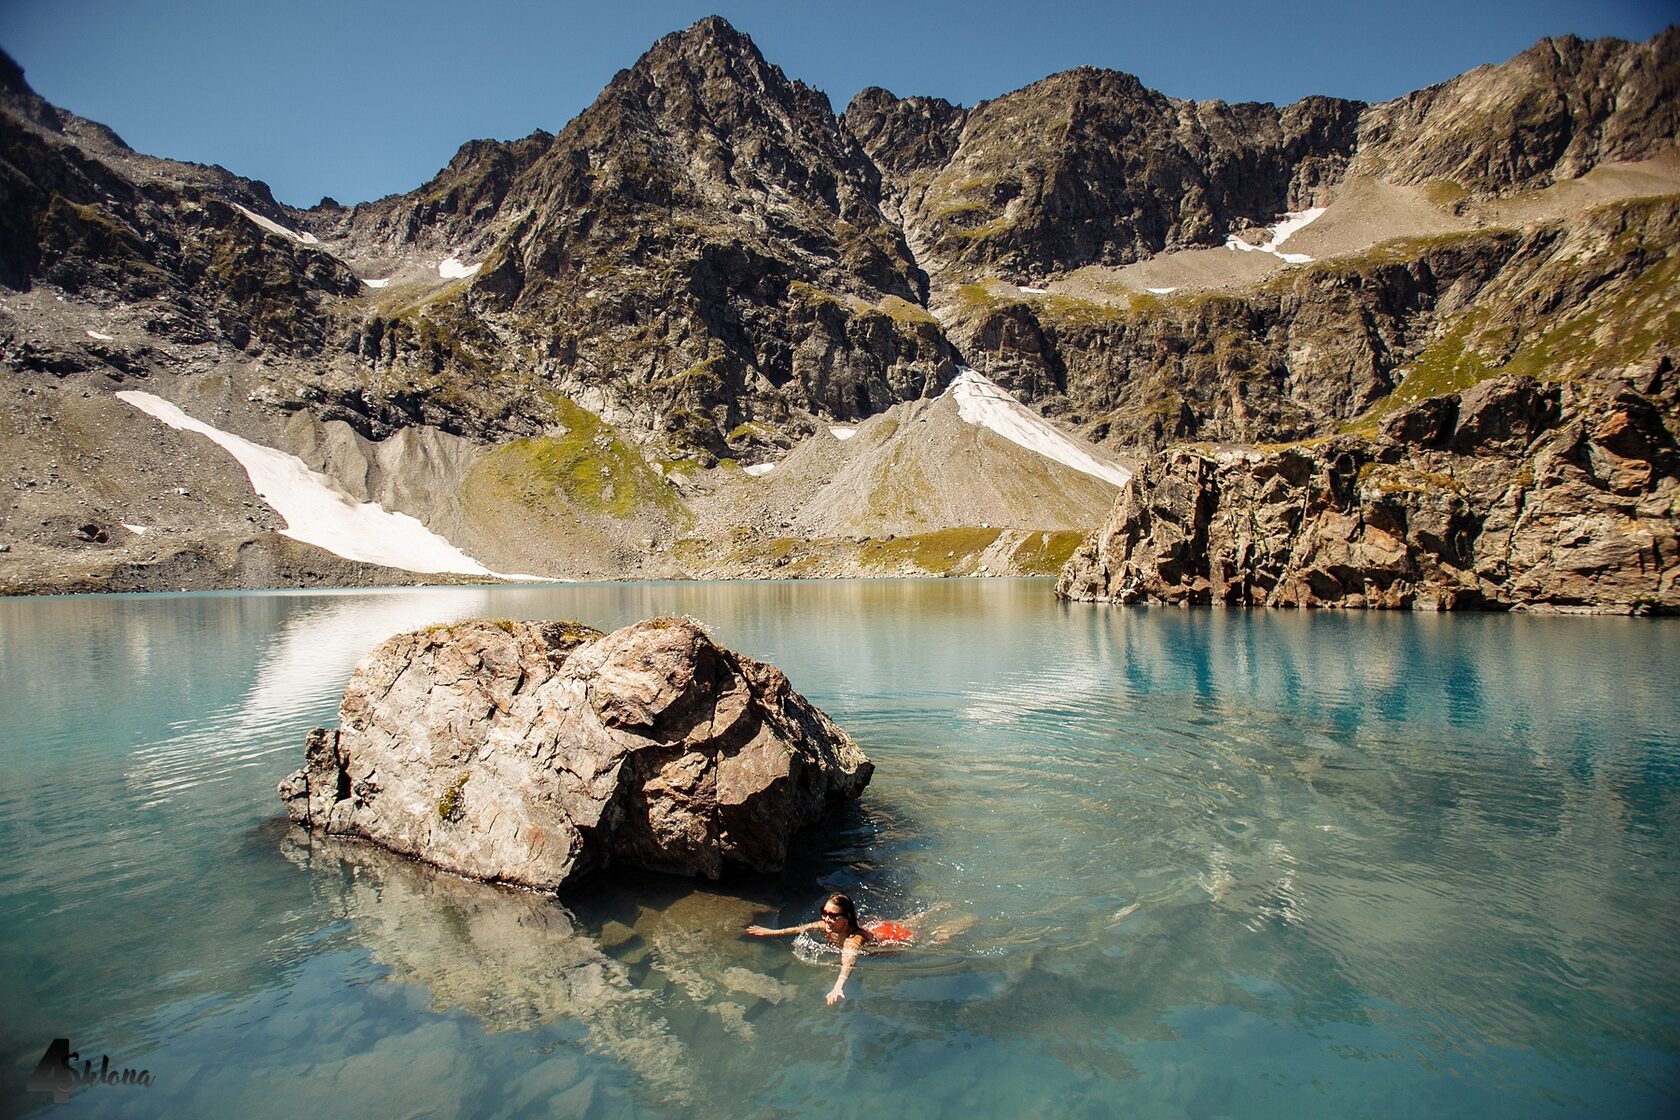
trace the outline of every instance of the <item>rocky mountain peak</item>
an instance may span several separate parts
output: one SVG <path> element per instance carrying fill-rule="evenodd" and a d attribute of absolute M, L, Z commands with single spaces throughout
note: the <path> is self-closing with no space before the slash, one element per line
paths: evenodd
<path fill-rule="evenodd" d="M 1640 44 L 1565 38 L 1381 106 L 1315 96 L 1288 106 L 1173 99 L 1120 72 L 1080 67 L 971 107 L 866 88 L 837 119 L 825 94 L 790 79 L 728 22 L 713 17 L 658 41 L 557 134 L 467 142 L 427 185 L 347 210 L 325 200 L 310 212 L 277 205 L 264 186 L 216 169 L 137 155 L 93 125 L 38 99 L 10 58 L 0 66 L 0 284 L 20 294 L 0 311 L 0 377 L 19 387 L 6 423 L 15 462 L 69 461 L 106 420 L 71 421 L 75 401 L 114 403 L 99 388 L 142 375 L 191 414 L 224 416 L 243 437 L 334 448 L 344 477 L 373 493 L 371 448 L 428 448 L 454 482 L 386 493 L 402 510 L 489 543 L 507 571 L 721 571 L 715 547 L 750 520 L 754 572 L 768 571 L 763 534 L 856 534 L 943 532 L 974 512 L 983 470 L 962 476 L 963 510 L 932 504 L 904 480 L 984 451 L 940 406 L 926 406 L 968 363 L 1023 400 L 1113 446 L 1151 452 L 1178 440 L 1273 443 L 1315 439 L 1404 402 L 1430 402 L 1502 372 L 1559 380 L 1673 379 L 1679 30 Z M 143 509 L 112 500 L 100 466 L 82 490 L 29 487 L 13 521 L 51 565 L 63 550 L 106 546 Z M 1606 434 L 1611 474 L 1672 478 L 1671 459 L 1620 455 L 1633 435 Z M 1222 250 L 1280 245 L 1281 215 L 1293 214 L 1291 255 Z M 934 566 L 976 568 L 941 537 Z M 241 477 L 227 524 L 250 525 Z M 1453 472 L 1423 461 L 1395 486 Z M 70 409 L 41 410 L 57 378 Z M 994 477 L 1041 474 L 1015 458 Z M 1634 513 L 1670 493 L 1644 488 Z M 343 422 L 331 439 L 298 431 Z M 96 510 L 106 538 L 82 531 Z M 693 531 L 687 560 L 671 542 Z"/>
<path fill-rule="evenodd" d="M 1352 149 L 1359 105 L 1322 98 L 1283 110 L 1267 105 L 1179 101 L 1147 88 L 1132 74 L 1080 66 L 966 110 L 923 99 L 900 101 L 874 91 L 857 98 L 845 121 L 885 175 L 887 195 L 897 198 L 929 273 L 953 281 L 987 271 L 1029 279 L 1093 264 L 1117 265 L 1176 249 L 1217 244 L 1232 228 L 1266 222 L 1324 181 L 1337 179 Z"/>
<path fill-rule="evenodd" d="M 543 133 L 512 144 L 472 143 L 427 187 L 350 220 L 369 242 L 445 250 L 483 265 L 447 310 L 372 312 L 360 330 L 360 354 L 376 366 L 495 369 L 511 338 L 531 348 L 533 370 L 567 396 L 604 402 L 603 411 L 699 458 L 734 454 L 802 411 L 850 420 L 939 388 L 955 368 L 933 318 L 918 306 L 926 287 L 900 232 L 879 211 L 880 174 L 835 116 L 825 95 L 789 78 L 728 22 L 713 17 L 662 39 L 609 83 L 594 103 L 552 138 Z M 489 329 L 452 333 L 429 354 L 423 345 L 447 313 Z M 541 424 L 541 398 L 532 398 L 530 424 Z"/>
<path fill-rule="evenodd" d="M 500 159 L 511 148 L 518 146 L 543 147 L 554 138 L 551 134 L 539 128 L 522 141 L 508 143 L 487 139 L 469 140 L 460 147 L 445 168 L 443 173 L 458 175 L 486 162 Z"/>
<path fill-rule="evenodd" d="M 33 95 L 34 92 L 25 79 L 23 69 L 8 53 L 0 48 L 0 91 Z"/>
<path fill-rule="evenodd" d="M 856 138 L 870 158 L 889 177 L 912 173 L 919 168 L 936 167 L 949 160 L 957 144 L 966 110 L 940 98 L 926 97 L 899 98 L 880 87 L 869 87 L 859 92 L 848 106 L 842 119 L 844 126 Z"/>
<path fill-rule="evenodd" d="M 35 92 L 26 80 L 23 68 L 4 50 L 0 48 L 0 107 L 51 131 L 61 131 L 63 127 L 62 113 Z"/>
<path fill-rule="evenodd" d="M 766 60 L 751 39 L 715 15 L 660 40 L 629 69 L 618 74 L 585 116 L 616 112 L 629 118 L 627 123 L 673 137 L 702 137 L 726 148 L 737 146 L 736 130 L 742 130 L 743 147 L 752 143 L 754 130 L 767 130 L 783 142 L 808 143 L 814 140 L 834 150 L 823 154 L 847 158 L 838 149 L 845 146 L 827 96 L 785 75 L 781 69 Z"/>
<path fill-rule="evenodd" d="M 770 66 L 749 35 L 738 30 L 723 17 L 714 15 L 701 19 L 687 28 L 662 37 L 643 56 L 636 65 L 658 65 L 670 58 L 679 57 L 695 63 L 726 66 L 743 64 L 749 67 L 761 68 Z"/>
<path fill-rule="evenodd" d="M 1602 162 L 1649 159 L 1671 149 L 1680 124 L 1680 27 L 1671 27 L 1648 42 L 1635 44 L 1611 38 L 1586 41 L 1572 36 L 1543 40 L 1505 63 L 1479 67 L 1450 80 L 1370 108 L 1360 121 L 1359 152 L 1349 171 L 1407 183 L 1448 180 L 1474 191 L 1496 191 L 1578 177 Z"/>

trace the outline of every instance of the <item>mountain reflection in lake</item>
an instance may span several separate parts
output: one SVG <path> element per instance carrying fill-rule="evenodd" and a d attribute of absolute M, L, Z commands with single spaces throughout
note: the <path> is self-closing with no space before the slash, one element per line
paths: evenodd
<path fill-rule="evenodd" d="M 1661 1112 L 1680 1092 L 1680 699 L 1680 655 L 1669 623 L 1608 619 L 1122 610 L 1057 604 L 1042 581 L 658 584 L 0 601 L 0 764 L 0 897 L 8 914 L 0 972 L 7 1114 L 57 1107 L 21 1088 L 51 1039 L 155 1075 L 150 1088 L 88 1086 L 73 1101 L 104 1116 L 257 1116 L 359 1110 L 378 1115 L 683 1115 L 687 1113 L 954 1116 L 1272 1113 L 1426 1110 L 1479 1115 Z M 466 616 L 575 618 L 606 628 L 671 611 L 695 615 L 721 643 L 772 662 L 857 737 L 880 769 L 864 799 L 807 836 L 784 875 L 701 884 L 647 875 L 600 883 L 557 899 L 463 881 L 362 845 L 314 840 L 281 820 L 274 784 L 299 762 L 304 731 L 331 722 L 353 663 L 388 634 Z M 828 889 L 848 889 L 868 915 L 932 914 L 959 936 L 860 964 L 843 1007 L 824 1007 L 833 956 L 739 935 L 748 922 L 805 922 Z"/>

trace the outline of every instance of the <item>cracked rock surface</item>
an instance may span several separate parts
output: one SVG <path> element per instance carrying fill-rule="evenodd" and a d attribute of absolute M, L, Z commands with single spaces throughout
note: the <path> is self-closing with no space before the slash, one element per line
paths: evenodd
<path fill-rule="evenodd" d="M 865 787 L 874 767 L 845 732 L 796 692 L 778 669 L 719 647 L 690 619 L 661 616 L 605 635 L 582 624 L 475 620 L 394 636 L 363 659 L 345 690 L 338 729 L 315 729 L 306 740 L 306 763 L 278 787 L 291 819 L 317 832 L 359 837 L 466 877 L 552 890 L 616 864 L 716 879 L 727 866 L 768 872 L 782 868 L 792 835 Z"/>

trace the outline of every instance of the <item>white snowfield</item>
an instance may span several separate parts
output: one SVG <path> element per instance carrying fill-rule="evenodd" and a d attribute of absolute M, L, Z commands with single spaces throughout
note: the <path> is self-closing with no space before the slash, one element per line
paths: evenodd
<path fill-rule="evenodd" d="M 351 560 L 382 565 L 418 573 L 453 573 L 483 576 L 497 575 L 410 516 L 388 511 L 376 503 L 357 503 L 325 476 L 308 468 L 299 458 L 222 431 L 194 419 L 171 402 L 143 391 L 122 391 L 115 394 L 120 400 L 176 429 L 203 435 L 230 453 L 246 471 L 257 495 L 288 522 L 284 535 Z M 512 579 L 532 579 L 525 576 L 503 576 Z"/>
<path fill-rule="evenodd" d="M 87 336 L 99 341 L 112 341 L 114 340 L 112 335 L 91 329 L 86 329 L 85 332 Z"/>
<path fill-rule="evenodd" d="M 1146 289 L 1148 293 L 1158 295 L 1166 295 L 1174 293 L 1178 290 L 1177 286 L 1171 286 L 1169 287 L 1150 287 Z"/>
<path fill-rule="evenodd" d="M 438 270 L 440 277 L 444 279 L 459 279 L 471 276 L 480 270 L 482 264 L 467 265 L 456 257 L 452 256 L 439 263 Z"/>
<path fill-rule="evenodd" d="M 775 464 L 771 463 L 757 464 L 749 465 L 742 468 L 743 472 L 749 476 L 758 477 L 766 474 L 774 470 Z"/>
<path fill-rule="evenodd" d="M 1017 401 L 1007 392 L 970 368 L 961 367 L 957 378 L 946 391 L 956 400 L 961 418 L 968 423 L 989 429 L 1012 442 L 1071 468 L 1122 487 L 1130 480 L 1131 473 L 1122 467 L 1099 459 L 1077 441 L 1067 436 Z"/>
<path fill-rule="evenodd" d="M 843 441 L 848 440 L 856 434 L 856 428 L 838 427 L 831 426 L 829 429 L 830 433 L 837 439 Z"/>
<path fill-rule="evenodd" d="M 301 234 L 277 223 L 234 202 L 232 205 L 254 223 L 266 230 L 294 240 L 302 244 L 319 244 L 318 239 L 312 234 L 306 232 Z"/>
<path fill-rule="evenodd" d="M 1286 213 L 1282 220 L 1270 227 L 1272 236 L 1270 241 L 1263 245 L 1250 244 L 1234 234 L 1227 238 L 1226 248 L 1236 251 L 1269 253 L 1289 264 L 1311 263 L 1315 259 L 1306 254 L 1281 252 L 1281 247 L 1289 237 L 1309 225 L 1326 211 L 1324 207 L 1314 207 L 1303 211 Z"/>
<path fill-rule="evenodd" d="M 368 288 L 381 289 L 387 287 L 391 282 L 391 278 L 369 279 L 364 278 L 363 282 Z"/>

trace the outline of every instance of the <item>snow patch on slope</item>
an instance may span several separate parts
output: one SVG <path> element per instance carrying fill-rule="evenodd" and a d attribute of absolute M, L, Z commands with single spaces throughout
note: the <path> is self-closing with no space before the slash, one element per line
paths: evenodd
<path fill-rule="evenodd" d="M 1303 211 L 1286 213 L 1282 220 L 1270 227 L 1271 239 L 1265 244 L 1257 245 L 1251 244 L 1234 234 L 1227 237 L 1226 246 L 1229 250 L 1245 252 L 1264 252 L 1275 256 L 1289 264 L 1311 263 L 1315 259 L 1306 254 L 1281 252 L 1281 247 L 1287 239 L 1313 222 L 1325 212 L 1324 207 L 1314 207 Z"/>
<path fill-rule="evenodd" d="M 301 234 L 277 223 L 234 202 L 232 205 L 254 223 L 266 230 L 288 238 L 303 244 L 319 244 L 318 239 L 312 234 L 306 232 Z"/>
<path fill-rule="evenodd" d="M 1071 468 L 1122 488 L 1132 475 L 1126 469 L 1099 459 L 1077 441 L 1067 436 L 1017 401 L 1009 393 L 971 369 L 963 366 L 947 392 L 956 400 L 961 418 L 968 423 L 989 429 L 1012 442 Z"/>
<path fill-rule="evenodd" d="M 388 511 L 376 503 L 358 503 L 296 457 L 215 428 L 194 419 L 171 402 L 143 391 L 120 391 L 115 396 L 173 428 L 205 436 L 232 455 L 246 471 L 257 495 L 288 522 L 284 535 L 351 560 L 424 573 L 454 573 L 483 576 L 497 575 L 410 516 Z"/>
<path fill-rule="evenodd" d="M 473 275 L 479 271 L 481 264 L 467 265 L 454 255 L 438 263 L 438 270 L 440 277 L 444 279 L 462 279 Z"/>

